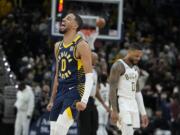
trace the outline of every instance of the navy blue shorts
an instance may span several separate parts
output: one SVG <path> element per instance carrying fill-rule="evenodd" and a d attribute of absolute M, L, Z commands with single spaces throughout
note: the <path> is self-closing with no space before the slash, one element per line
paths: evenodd
<path fill-rule="evenodd" d="M 73 91 L 69 91 L 69 92 L 64 94 L 64 95 L 57 96 L 54 102 L 54 104 L 50 113 L 50 121 L 56 121 L 59 115 L 59 114 L 63 114 L 64 111 L 69 107 L 70 107 L 72 114 L 74 119 L 76 119 L 78 114 L 78 110 L 76 108 L 76 102 L 79 101 L 80 101 L 80 96 L 77 90 L 71 90 Z"/>

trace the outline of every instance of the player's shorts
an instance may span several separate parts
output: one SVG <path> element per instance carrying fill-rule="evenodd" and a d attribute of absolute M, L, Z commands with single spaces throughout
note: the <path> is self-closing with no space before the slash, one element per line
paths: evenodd
<path fill-rule="evenodd" d="M 132 125 L 134 129 L 135 128 L 140 128 L 140 120 L 138 108 L 137 103 L 134 99 L 134 101 L 129 99 L 123 98 L 125 97 L 120 97 L 118 100 L 118 101 L 120 112 L 119 114 L 121 122 L 122 123 L 129 125 Z"/>
<path fill-rule="evenodd" d="M 123 123 L 127 125 L 132 125 L 134 129 L 135 128 L 140 128 L 140 122 L 139 113 L 135 112 L 133 112 L 125 111 L 121 110 L 119 116 L 120 114 L 120 119 L 122 124 Z"/>
<path fill-rule="evenodd" d="M 54 104 L 50 113 L 50 121 L 56 121 L 59 115 L 59 114 L 63 114 L 64 111 L 69 107 L 70 107 L 70 110 L 74 119 L 76 119 L 78 114 L 78 110 L 76 108 L 76 102 L 79 101 L 80 101 L 80 96 L 77 90 L 75 89 L 73 90 L 72 90 L 68 92 L 63 95 L 61 95 L 57 96 L 54 102 Z"/>

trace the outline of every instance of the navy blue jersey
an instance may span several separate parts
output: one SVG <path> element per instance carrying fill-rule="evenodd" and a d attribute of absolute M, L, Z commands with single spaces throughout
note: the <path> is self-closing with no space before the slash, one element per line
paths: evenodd
<path fill-rule="evenodd" d="M 82 37 L 81 36 L 77 36 L 70 44 L 66 45 L 63 44 L 63 40 L 62 43 L 61 41 L 58 47 L 58 51 L 57 56 L 59 68 L 58 73 L 59 84 L 60 88 L 59 90 L 62 90 L 62 94 L 65 93 L 71 89 L 76 90 L 79 92 L 80 96 L 82 96 L 84 91 L 85 79 L 85 75 L 83 67 L 81 60 L 76 58 L 76 51 L 77 45 L 82 39 Z"/>

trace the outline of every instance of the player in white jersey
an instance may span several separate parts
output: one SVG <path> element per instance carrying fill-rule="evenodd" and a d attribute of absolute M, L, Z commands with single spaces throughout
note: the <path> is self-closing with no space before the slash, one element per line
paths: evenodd
<path fill-rule="evenodd" d="M 134 129 L 139 128 L 140 128 L 140 122 L 139 113 L 141 117 L 142 127 L 147 127 L 148 123 L 148 119 L 144 105 L 143 98 L 141 92 L 138 87 L 138 83 L 139 71 L 138 67 L 136 66 L 141 58 L 143 53 L 142 52 L 141 47 L 139 44 L 135 43 L 133 44 L 132 44 L 128 50 L 128 54 L 126 55 L 124 59 L 119 60 L 114 63 L 111 69 L 110 78 L 110 91 L 111 89 L 110 95 L 110 99 L 112 107 L 112 109 L 111 118 L 113 122 L 120 122 L 121 127 L 122 135 L 133 135 L 134 131 Z"/>
<path fill-rule="evenodd" d="M 98 118 L 99 118 L 98 121 L 99 125 L 97 133 L 97 135 L 106 135 L 108 134 L 106 130 L 106 128 L 108 121 L 108 116 L 109 114 L 105 108 L 102 104 L 103 103 L 97 102 Z M 100 82 L 101 81 L 99 85 L 99 93 L 103 100 L 107 107 L 108 105 L 109 107 L 109 95 L 110 87 L 108 82 L 107 81 L 107 76 L 106 74 L 102 74 L 100 78 Z"/>

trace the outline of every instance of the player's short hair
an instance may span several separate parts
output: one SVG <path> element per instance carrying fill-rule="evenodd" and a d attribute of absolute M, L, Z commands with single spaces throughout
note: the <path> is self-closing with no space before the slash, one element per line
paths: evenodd
<path fill-rule="evenodd" d="M 131 43 L 130 47 L 129 45 L 129 50 L 142 50 L 143 48 L 144 47 L 140 44 L 135 42 L 136 43 Z"/>
<path fill-rule="evenodd" d="M 75 19 L 78 25 L 77 31 L 80 31 L 83 26 L 83 21 L 81 17 L 77 14 L 76 13 L 72 13 L 75 17 Z"/>

